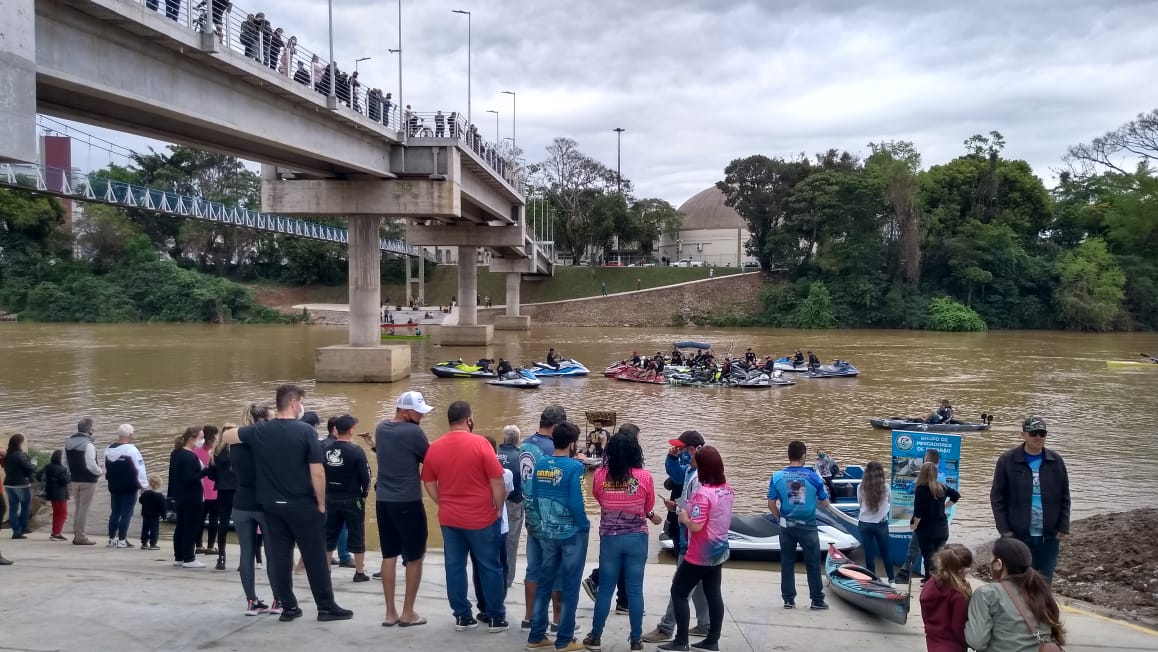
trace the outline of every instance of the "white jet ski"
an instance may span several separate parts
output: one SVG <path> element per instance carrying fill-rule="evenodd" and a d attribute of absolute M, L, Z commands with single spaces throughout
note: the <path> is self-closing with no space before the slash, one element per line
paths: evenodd
<path fill-rule="evenodd" d="M 487 381 L 487 384 L 492 385 L 525 389 L 539 387 L 542 383 L 533 372 L 523 368 L 519 368 L 512 371 L 492 380 Z"/>

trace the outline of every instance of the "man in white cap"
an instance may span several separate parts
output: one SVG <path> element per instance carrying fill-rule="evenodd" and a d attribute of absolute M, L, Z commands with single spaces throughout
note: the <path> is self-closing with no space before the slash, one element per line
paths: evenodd
<path fill-rule="evenodd" d="M 419 425 L 423 416 L 432 410 L 420 392 L 408 391 L 398 397 L 394 417 L 379 424 L 375 433 L 375 449 L 378 465 L 376 485 L 376 512 L 383 557 L 381 575 L 386 608 L 383 626 L 407 627 L 425 624 L 426 620 L 414 611 L 414 605 L 421 579 L 427 536 L 427 521 L 422 495 L 420 468 L 429 447 L 429 441 Z M 396 565 L 401 555 L 405 569 L 405 592 L 401 614 L 396 610 L 395 597 Z"/>

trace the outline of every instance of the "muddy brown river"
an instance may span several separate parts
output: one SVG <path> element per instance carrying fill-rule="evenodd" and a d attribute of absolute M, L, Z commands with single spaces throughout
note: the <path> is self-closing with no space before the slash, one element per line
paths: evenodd
<path fill-rule="evenodd" d="M 723 453 L 729 480 L 737 492 L 736 511 L 763 511 L 769 474 L 784 464 L 786 443 L 797 438 L 832 451 L 842 465 L 889 457 L 889 433 L 869 428 L 868 417 L 925 414 L 943 397 L 951 399 L 960 418 L 974 419 L 984 411 L 995 415 L 992 431 L 964 435 L 960 501 L 954 535 L 977 541 L 993 534 L 988 492 L 994 459 L 1018 440 L 1019 421 L 1030 413 L 1044 416 L 1050 427 L 1047 445 L 1065 455 L 1071 478 L 1075 517 L 1154 505 L 1158 487 L 1158 369 L 1107 369 L 1105 359 L 1139 359 L 1139 352 L 1158 353 L 1158 335 L 1033 332 L 950 334 L 898 331 L 836 331 L 541 328 L 527 334 L 497 333 L 491 349 L 444 349 L 425 342 L 413 344 L 412 377 L 394 385 L 313 385 L 313 348 L 345 341 L 344 329 L 302 326 L 118 326 L 0 324 L 0 433 L 24 432 L 37 448 L 59 448 L 83 415 L 95 418 L 98 449 L 112 441 L 118 423 L 132 422 L 151 473 L 164 474 L 173 436 L 189 425 L 237 421 L 248 401 L 272 401 L 274 387 L 283 382 L 303 383 L 311 390 L 306 404 L 323 418 L 349 410 L 367 431 L 393 411 L 393 399 L 405 389 L 418 389 L 437 409 L 422 424 L 432 439 L 445 429 L 444 409 L 452 400 L 469 400 L 475 408 L 476 430 L 495 436 L 509 422 L 530 433 L 543 406 L 559 402 L 582 428 L 584 410 L 612 410 L 641 427 L 648 466 L 661 482 L 666 440 L 689 428 L 698 430 Z M 825 362 L 835 357 L 851 360 L 863 373 L 856 379 L 800 380 L 795 386 L 765 390 L 703 389 L 623 383 L 599 376 L 602 367 L 637 350 L 653 353 L 685 338 L 706 341 L 718 349 L 783 355 L 797 348 L 815 350 Z M 428 367 L 450 357 L 504 357 L 520 363 L 542 358 L 550 345 L 586 364 L 594 373 L 586 379 L 546 379 L 537 391 L 494 387 L 478 381 L 434 379 Z M 375 527 L 367 528 L 373 546 Z"/>

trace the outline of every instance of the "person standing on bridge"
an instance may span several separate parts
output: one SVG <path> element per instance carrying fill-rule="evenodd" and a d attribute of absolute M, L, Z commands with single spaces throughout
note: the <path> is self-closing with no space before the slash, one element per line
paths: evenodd
<path fill-rule="evenodd" d="M 241 26 L 239 38 L 244 50 L 245 56 L 252 59 L 260 61 L 258 49 L 260 24 L 257 17 L 253 14 L 249 14 Z"/>
<path fill-rule="evenodd" d="M 296 58 L 297 42 L 296 36 L 291 36 L 286 43 L 281 55 L 278 70 L 282 74 L 286 76 L 290 75 Z"/>
<path fill-rule="evenodd" d="M 439 109 L 436 113 L 434 118 L 435 122 L 435 136 L 439 138 L 444 137 L 445 127 L 445 117 Z"/>
<path fill-rule="evenodd" d="M 391 111 L 393 107 L 392 97 L 392 93 L 387 92 L 383 101 L 383 124 L 389 125 Z"/>
<path fill-rule="evenodd" d="M 458 120 L 458 116 L 457 112 L 450 112 L 448 119 L 448 136 L 451 138 L 459 138 Z"/>
<path fill-rule="evenodd" d="M 321 87 L 322 80 L 327 70 L 327 66 L 322 62 L 317 54 L 313 54 L 311 61 L 312 75 L 311 79 L 317 92 L 322 92 Z"/>

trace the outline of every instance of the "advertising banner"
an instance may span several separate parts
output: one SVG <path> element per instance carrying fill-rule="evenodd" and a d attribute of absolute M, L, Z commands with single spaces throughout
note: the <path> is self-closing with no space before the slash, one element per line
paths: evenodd
<path fill-rule="evenodd" d="M 914 487 L 927 450 L 934 449 L 940 453 L 938 480 L 943 484 L 959 491 L 959 471 L 961 451 L 961 435 L 902 431 L 892 431 L 892 454 L 890 490 L 891 520 L 907 523 L 912 516 Z"/>

